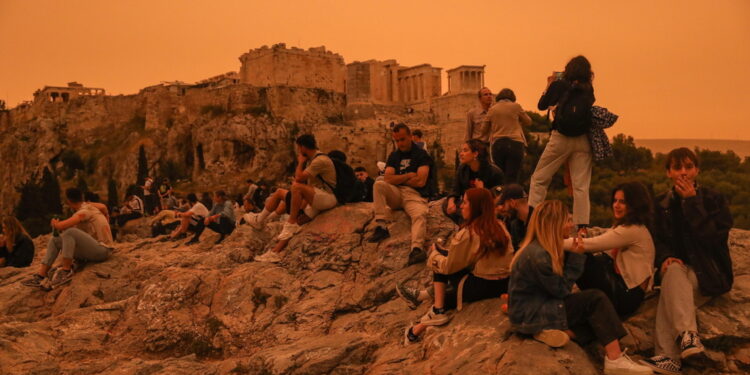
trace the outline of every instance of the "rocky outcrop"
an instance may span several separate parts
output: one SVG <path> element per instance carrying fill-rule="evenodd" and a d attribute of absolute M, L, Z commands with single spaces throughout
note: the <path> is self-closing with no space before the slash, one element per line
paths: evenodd
<path fill-rule="evenodd" d="M 583 348 L 571 343 L 556 351 L 534 341 L 509 334 L 507 317 L 500 311 L 500 300 L 488 300 L 467 305 L 448 325 L 428 329 L 421 343 L 403 347 L 403 329 L 426 311 L 428 303 L 413 311 L 395 295 L 394 282 L 404 280 L 415 285 L 429 285 L 430 275 L 423 265 L 406 266 L 409 241 L 409 219 L 401 212 L 396 212 L 391 238 L 378 245 L 363 240 L 373 224 L 372 204 L 363 203 L 341 206 L 319 216 L 292 239 L 280 264 L 256 263 L 252 258 L 272 246 L 282 223 L 274 222 L 263 233 L 242 225 L 220 245 L 212 245 L 216 235 L 208 230 L 199 245 L 192 246 L 141 239 L 118 244 L 109 261 L 87 265 L 69 285 L 47 292 L 22 286 L 19 281 L 33 273 L 48 237 L 36 238 L 38 252 L 34 267 L 27 269 L 0 269 L 0 373 L 9 374 L 265 374 L 598 374 L 601 370 L 601 355 L 596 345 Z M 709 370 L 686 369 L 685 374 L 714 373 L 741 374 L 750 368 L 750 232 L 735 230 L 731 233 L 732 256 L 735 262 L 736 282 L 732 291 L 701 308 L 698 319 L 705 342 L 717 364 Z M 650 299 L 626 325 L 632 334 L 624 341 L 636 356 L 650 354 L 655 299 Z M 456 228 L 441 215 L 438 201 L 432 203 L 429 216 L 429 239 L 446 237 Z"/>

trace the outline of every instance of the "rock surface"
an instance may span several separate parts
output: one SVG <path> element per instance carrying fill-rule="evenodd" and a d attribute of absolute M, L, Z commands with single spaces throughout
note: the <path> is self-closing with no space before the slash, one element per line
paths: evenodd
<path fill-rule="evenodd" d="M 22 286 L 19 282 L 34 272 L 48 237 L 36 238 L 37 256 L 33 267 L 26 269 L 0 268 L 0 374 L 188 374 L 485 374 L 598 374 L 601 370 L 601 349 L 593 345 L 583 348 L 571 343 L 558 351 L 509 333 L 507 317 L 499 310 L 500 300 L 488 300 L 467 305 L 447 326 L 429 328 L 421 343 L 403 347 L 403 329 L 427 310 L 426 303 L 413 312 L 395 295 L 394 282 L 404 280 L 414 285 L 429 285 L 430 275 L 423 265 L 406 266 L 409 240 L 408 217 L 396 211 L 390 238 L 378 245 L 363 240 L 372 228 L 372 204 L 359 203 L 334 209 L 319 216 L 292 239 L 280 264 L 256 263 L 252 258 L 274 245 L 273 237 L 280 230 L 281 222 L 270 223 L 267 230 L 259 233 L 244 225 L 220 245 L 212 245 L 217 235 L 207 230 L 200 244 L 190 247 L 144 239 L 119 244 L 108 262 L 87 265 L 69 285 L 47 292 Z M 717 365 L 709 370 L 685 369 L 684 374 L 715 373 L 738 374 L 750 371 L 750 232 L 735 230 L 730 234 L 736 277 L 734 290 L 699 309 L 700 331 Z M 626 324 L 632 335 L 624 340 L 636 357 L 651 354 L 655 298 L 650 300 Z M 443 217 L 437 202 L 430 204 L 429 239 L 449 236 L 455 225 Z"/>

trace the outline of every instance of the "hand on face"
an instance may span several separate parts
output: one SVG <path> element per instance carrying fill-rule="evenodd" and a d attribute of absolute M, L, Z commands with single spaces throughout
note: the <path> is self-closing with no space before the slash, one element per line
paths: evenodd
<path fill-rule="evenodd" d="M 300 165 L 304 164 L 307 160 L 307 158 L 304 154 L 300 153 L 299 153 L 297 157 L 297 160 Z"/>
<path fill-rule="evenodd" d="M 685 177 L 681 177 L 675 180 L 675 190 L 679 196 L 683 199 L 696 196 L 697 193 L 694 184 Z"/>

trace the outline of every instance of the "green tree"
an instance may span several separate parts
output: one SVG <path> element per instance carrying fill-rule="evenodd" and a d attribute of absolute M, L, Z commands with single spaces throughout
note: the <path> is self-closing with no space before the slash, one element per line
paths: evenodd
<path fill-rule="evenodd" d="M 145 151 L 144 145 L 140 145 L 139 150 L 138 161 L 138 165 L 137 178 L 136 185 L 141 186 L 145 183 L 145 181 L 148 176 L 148 164 Z"/>
<path fill-rule="evenodd" d="M 108 196 L 107 203 L 108 207 L 117 207 L 119 204 L 118 194 L 117 189 L 117 185 L 116 181 L 112 178 L 110 177 L 108 181 Z"/>
<path fill-rule="evenodd" d="M 77 183 L 76 187 L 83 193 L 88 192 L 89 190 L 87 182 L 83 174 L 79 174 L 77 179 Z"/>
<path fill-rule="evenodd" d="M 546 116 L 533 111 L 526 111 L 530 118 L 531 118 L 532 122 L 530 126 L 528 126 L 528 131 L 533 132 L 549 132 L 551 128 L 551 123 L 550 119 Z"/>
<path fill-rule="evenodd" d="M 62 214 L 61 189 L 56 176 L 45 166 L 39 190 L 40 195 L 45 205 L 44 210 L 44 214 Z"/>
<path fill-rule="evenodd" d="M 613 157 L 603 162 L 606 166 L 615 171 L 620 172 L 625 172 L 645 169 L 649 169 L 653 163 L 653 156 L 650 150 L 644 147 L 637 147 L 632 136 L 627 136 L 624 134 L 618 134 L 612 140 Z"/>

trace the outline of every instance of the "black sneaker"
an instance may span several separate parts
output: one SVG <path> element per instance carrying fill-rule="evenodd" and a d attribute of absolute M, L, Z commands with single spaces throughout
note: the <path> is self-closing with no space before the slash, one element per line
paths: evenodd
<path fill-rule="evenodd" d="M 681 375 L 681 366 L 680 362 L 665 356 L 658 355 L 647 359 L 643 359 L 639 361 L 642 364 L 651 368 L 655 373 L 669 375 Z"/>
<path fill-rule="evenodd" d="M 425 251 L 418 247 L 414 247 L 411 251 L 408 258 L 407 266 L 408 266 L 420 263 L 425 262 L 427 258 L 427 255 Z"/>
<path fill-rule="evenodd" d="M 677 340 L 681 350 L 681 357 L 683 360 L 693 356 L 700 355 L 704 353 L 705 349 L 696 331 L 684 331 L 677 339 Z"/>
<path fill-rule="evenodd" d="M 388 230 L 388 229 L 382 226 L 377 226 L 374 231 L 373 235 L 368 239 L 368 242 L 373 243 L 377 243 L 391 236 Z"/>
<path fill-rule="evenodd" d="M 32 287 L 40 288 L 43 286 L 43 282 L 46 278 L 38 274 L 34 274 L 28 279 L 22 281 L 21 284 L 25 286 Z"/>
<path fill-rule="evenodd" d="M 413 326 L 410 326 L 406 328 L 404 335 L 404 339 L 403 343 L 405 347 L 406 346 L 419 342 L 420 340 L 419 336 L 414 335 L 412 331 Z"/>

